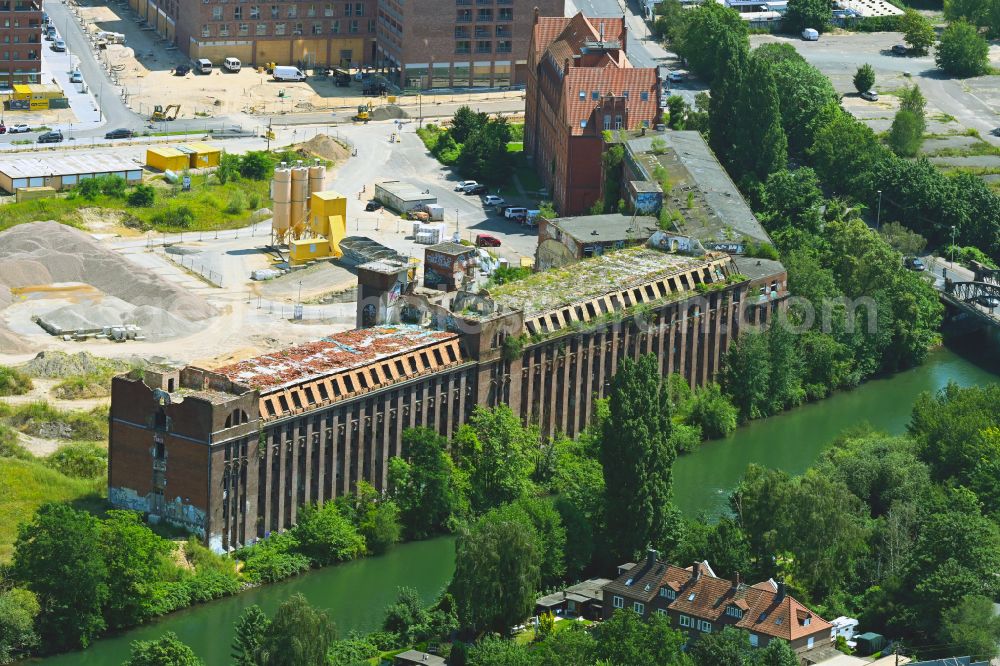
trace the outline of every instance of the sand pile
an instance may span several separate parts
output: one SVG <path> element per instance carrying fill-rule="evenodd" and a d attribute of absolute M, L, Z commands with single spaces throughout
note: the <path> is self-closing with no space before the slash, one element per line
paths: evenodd
<path fill-rule="evenodd" d="M 350 154 L 350 150 L 347 146 L 325 134 L 317 134 L 315 137 L 297 146 L 296 149 L 312 154 L 324 159 L 330 160 L 336 164 L 346 160 Z"/>
<path fill-rule="evenodd" d="M 129 369 L 130 363 L 122 360 L 99 357 L 83 351 L 72 354 L 60 351 L 45 351 L 39 353 L 30 361 L 21 366 L 22 370 L 35 377 L 58 379 L 75 375 L 88 375 L 101 373 L 110 368 L 124 371 Z"/>
<path fill-rule="evenodd" d="M 95 328 L 114 324 L 133 323 L 142 327 L 146 336 L 152 340 L 190 334 L 200 327 L 193 323 L 215 315 L 216 309 L 201 298 L 187 292 L 148 269 L 134 264 L 79 230 L 50 221 L 20 225 L 0 233 L 0 308 L 9 306 L 9 288 L 65 282 L 87 283 L 109 296 L 98 301 L 83 302 L 61 307 L 43 316 L 64 327 Z M 25 346 L 0 327 L 0 352 L 24 351 Z"/>

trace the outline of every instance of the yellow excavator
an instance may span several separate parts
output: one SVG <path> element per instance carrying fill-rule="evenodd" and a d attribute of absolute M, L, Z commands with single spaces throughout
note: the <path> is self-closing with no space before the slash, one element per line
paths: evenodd
<path fill-rule="evenodd" d="M 161 105 L 156 105 L 150 119 L 152 121 L 168 121 L 176 119 L 179 113 L 181 107 L 178 103 L 173 105 L 167 105 L 165 108 Z"/>
<path fill-rule="evenodd" d="M 373 109 L 371 102 L 358 106 L 357 113 L 353 118 L 355 121 L 359 121 L 366 122 L 370 120 L 371 112 Z"/>

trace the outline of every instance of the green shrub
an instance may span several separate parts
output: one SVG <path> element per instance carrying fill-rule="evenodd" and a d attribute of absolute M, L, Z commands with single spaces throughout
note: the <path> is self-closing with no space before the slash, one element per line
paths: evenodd
<path fill-rule="evenodd" d="M 262 151 L 251 151 L 241 156 L 239 164 L 239 171 L 241 176 L 254 180 L 266 180 L 271 174 L 274 167 L 274 163 L 270 155 Z"/>
<path fill-rule="evenodd" d="M 773 260 L 779 260 L 779 254 L 776 248 L 769 243 L 751 243 L 746 246 L 745 252 L 745 256 L 751 258 L 761 258 Z"/>
<path fill-rule="evenodd" d="M 127 204 L 134 207 L 151 207 L 155 201 L 155 191 L 153 187 L 145 184 L 139 184 L 134 189 L 127 197 Z"/>
<path fill-rule="evenodd" d="M 178 205 L 180 206 L 171 207 L 156 213 L 150 218 L 154 226 L 188 228 L 194 221 L 195 217 L 194 213 L 190 207 L 186 205 Z"/>
<path fill-rule="evenodd" d="M 30 452 L 19 444 L 18 439 L 18 435 L 16 431 L 6 426 L 0 425 L 0 457 L 15 458 L 25 460 L 31 460 L 35 458 Z"/>
<path fill-rule="evenodd" d="M 96 444 L 83 442 L 75 442 L 61 446 L 53 453 L 44 459 L 46 465 L 69 477 L 85 479 L 90 479 L 105 475 L 107 471 L 108 454 L 106 449 Z"/>
<path fill-rule="evenodd" d="M 106 440 L 108 433 L 108 412 L 106 406 L 88 411 L 62 411 L 43 401 L 39 401 L 8 408 L 0 413 L 8 424 L 18 430 L 36 436 L 46 436 L 53 423 L 65 425 L 66 439 L 91 441 Z"/>
<path fill-rule="evenodd" d="M 115 175 L 104 175 L 93 180 L 98 184 L 101 193 L 107 196 L 118 198 L 124 197 L 126 191 L 127 183 L 123 177 Z"/>
<path fill-rule="evenodd" d="M 240 190 L 234 190 L 231 194 L 224 212 L 234 215 L 241 213 L 247 206 L 245 198 Z"/>
<path fill-rule="evenodd" d="M 32 380 L 28 375 L 14 368 L 4 366 L 0 366 L 0 396 L 23 395 L 33 388 Z"/>
<path fill-rule="evenodd" d="M 244 563 L 242 574 L 247 581 L 257 584 L 275 582 L 308 570 L 311 566 L 310 559 L 295 551 L 299 546 L 298 542 L 290 532 L 273 535 L 252 545 L 238 550 L 234 553 L 234 557 Z"/>
<path fill-rule="evenodd" d="M 726 396 L 722 394 L 719 384 L 712 383 L 696 391 L 690 406 L 688 420 L 690 424 L 699 426 L 704 436 L 710 439 L 725 437 L 736 429 L 738 412 Z"/>
<path fill-rule="evenodd" d="M 77 185 L 73 188 L 73 192 L 77 195 L 85 199 L 92 200 L 96 198 L 100 193 L 100 186 L 96 179 L 92 178 L 87 178 L 79 181 Z"/>
<path fill-rule="evenodd" d="M 674 424 L 669 438 L 670 444 L 674 447 L 677 452 L 689 453 L 694 451 L 699 447 L 702 440 L 702 430 L 698 425 Z"/>

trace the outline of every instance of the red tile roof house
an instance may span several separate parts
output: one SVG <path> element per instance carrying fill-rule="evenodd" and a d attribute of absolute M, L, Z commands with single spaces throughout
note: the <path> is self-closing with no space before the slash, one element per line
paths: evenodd
<path fill-rule="evenodd" d="M 687 568 L 682 568 L 657 560 L 656 551 L 650 550 L 644 562 L 619 566 L 620 576 L 603 587 L 604 615 L 608 619 L 616 609 L 627 608 L 648 619 L 653 612 L 669 615 L 672 625 L 688 633 L 689 641 L 704 633 L 722 630 L 726 625 L 749 631 L 749 641 L 756 647 L 765 647 L 772 639 L 786 640 L 800 656 L 831 643 L 831 624 L 785 593 L 785 585 L 770 580 L 749 586 L 739 580 L 731 581 L 716 576 L 707 562 L 701 562 Z"/>
<path fill-rule="evenodd" d="M 627 30 L 623 18 L 587 18 L 581 12 L 572 17 L 541 17 L 536 13 L 529 45 L 524 138 L 525 151 L 533 157 L 535 166 L 545 185 L 551 189 L 555 208 L 564 216 L 585 213 L 601 196 L 603 131 L 654 126 L 658 117 L 659 84 L 655 68 L 634 68 L 626 56 Z"/>

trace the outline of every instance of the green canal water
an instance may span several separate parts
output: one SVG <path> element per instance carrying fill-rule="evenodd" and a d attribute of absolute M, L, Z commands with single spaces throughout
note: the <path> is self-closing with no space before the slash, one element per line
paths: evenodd
<path fill-rule="evenodd" d="M 675 465 L 674 490 L 677 503 L 685 513 L 717 515 L 725 510 L 728 493 L 751 461 L 797 474 L 806 469 L 829 442 L 845 428 L 865 421 L 880 429 L 899 434 L 905 429 L 914 399 L 923 391 L 935 391 L 952 381 L 964 386 L 1000 382 L 1000 344 L 984 337 L 933 352 L 923 366 L 887 378 L 871 381 L 855 390 L 747 426 L 725 439 L 705 444 L 696 453 L 681 457 Z M 452 538 L 437 539 L 400 545 L 383 556 L 327 568 L 229 598 L 177 612 L 154 623 L 97 642 L 87 650 L 35 661 L 46 666 L 118 666 L 128 655 L 130 641 L 154 638 L 172 630 L 210 666 L 228 665 L 233 623 L 245 607 L 258 603 L 269 614 L 292 593 L 302 593 L 314 604 L 328 609 L 343 636 L 352 629 L 363 631 L 377 629 L 384 607 L 394 599 L 398 586 L 414 586 L 428 603 L 450 579 L 454 566 L 454 547 Z"/>

